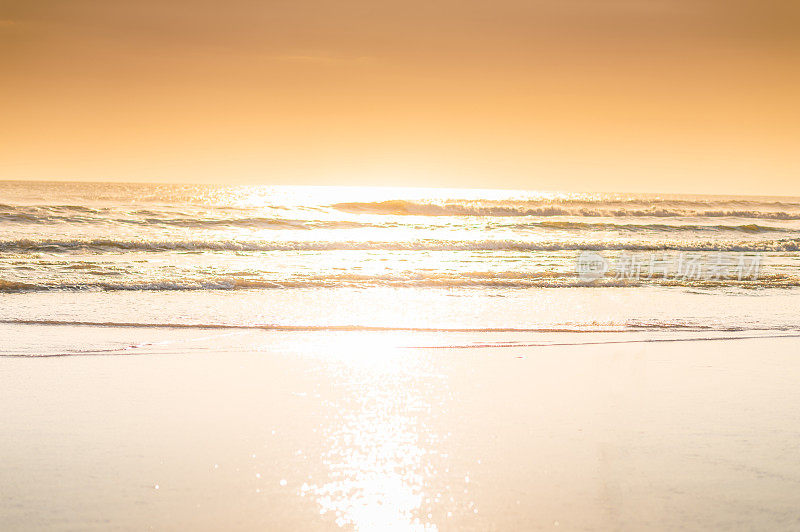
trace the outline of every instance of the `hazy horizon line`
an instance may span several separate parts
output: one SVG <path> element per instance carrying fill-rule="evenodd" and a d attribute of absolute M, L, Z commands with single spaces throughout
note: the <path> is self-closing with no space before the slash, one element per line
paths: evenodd
<path fill-rule="evenodd" d="M 296 187 L 321 188 L 382 189 L 417 190 L 444 190 L 529 192 L 560 194 L 611 194 L 693 196 L 717 197 L 770 198 L 800 198 L 800 195 L 786 194 L 757 194 L 735 193 L 730 194 L 683 191 L 655 190 L 618 190 L 531 188 L 487 187 L 449 186 L 419 186 L 380 184 L 369 185 L 351 184 L 325 184 L 303 183 L 296 184 L 253 182 L 223 183 L 210 181 L 188 182 L 166 181 L 109 181 L 90 179 L 77 179 L 73 178 L 61 179 L 8 179 L 0 178 L 0 183 L 34 183 L 45 184 L 49 183 L 72 184 L 144 185 L 191 186 L 234 187 L 273 187 L 291 188 Z"/>

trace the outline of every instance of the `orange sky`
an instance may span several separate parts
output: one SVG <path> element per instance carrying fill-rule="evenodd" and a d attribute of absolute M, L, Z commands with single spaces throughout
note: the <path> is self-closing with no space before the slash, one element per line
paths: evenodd
<path fill-rule="evenodd" d="M 772 0 L 470 0 L 418 1 L 94 0 L 0 0 L 0 178 L 294 184 L 450 186 L 572 190 L 800 194 L 800 2 Z"/>

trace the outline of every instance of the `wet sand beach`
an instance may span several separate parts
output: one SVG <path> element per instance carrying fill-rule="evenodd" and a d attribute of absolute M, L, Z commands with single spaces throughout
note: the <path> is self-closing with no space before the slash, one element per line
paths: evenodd
<path fill-rule="evenodd" d="M 0 429 L 0 527 L 6 530 L 143 529 L 220 529 L 492 530 L 793 529 L 800 523 L 800 396 L 796 338 L 773 338 L 705 341 L 608 343 L 605 335 L 581 335 L 580 345 L 516 346 L 483 336 L 369 332 L 165 331 L 160 342 L 121 352 L 55 357 L 0 358 L 2 418 Z M 56 328 L 62 336 L 120 334 L 107 328 Z M 572 335 L 549 335 L 546 342 L 575 344 Z"/>

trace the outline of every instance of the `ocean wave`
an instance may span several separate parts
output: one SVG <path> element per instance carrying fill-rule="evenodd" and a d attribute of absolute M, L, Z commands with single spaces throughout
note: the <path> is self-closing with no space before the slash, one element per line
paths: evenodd
<path fill-rule="evenodd" d="M 633 233 L 646 231 L 653 232 L 730 232 L 751 234 L 770 233 L 799 233 L 800 229 L 787 228 L 754 224 L 724 225 L 670 224 L 636 224 L 614 223 L 600 223 L 569 221 L 545 221 L 539 222 L 512 224 L 505 224 L 501 227 L 514 228 L 540 228 L 558 230 L 581 231 L 608 231 L 629 232 Z"/>
<path fill-rule="evenodd" d="M 800 220 L 800 213 L 783 210 L 731 209 L 719 209 L 714 203 L 691 202 L 672 202 L 665 206 L 657 201 L 638 200 L 620 207 L 608 202 L 580 202 L 576 203 L 562 202 L 552 202 L 545 204 L 538 202 L 464 202 L 440 203 L 403 200 L 387 200 L 376 202 L 347 202 L 334 204 L 330 207 L 340 211 L 357 214 L 395 215 L 402 216 L 468 216 L 491 217 L 544 217 L 567 216 L 592 217 L 643 217 L 674 218 L 721 217 L 782 220 Z M 784 206 L 796 204 L 779 204 Z"/>
<path fill-rule="evenodd" d="M 103 239 L 44 240 L 22 239 L 0 241 L 0 252 L 13 253 L 54 253 L 79 251 L 96 253 L 133 251 L 154 252 L 216 252 L 335 251 L 499 251 L 533 252 L 540 251 L 676 251 L 699 252 L 743 252 L 747 253 L 793 251 L 800 251 L 800 238 L 772 240 L 734 241 L 711 240 L 673 241 L 596 241 L 533 242 L 512 239 L 496 240 L 438 240 L 434 239 L 405 241 L 258 241 L 232 240 L 125 240 Z"/>
<path fill-rule="evenodd" d="M 702 289 L 731 288 L 756 289 L 779 288 L 794 288 L 800 286 L 800 277 L 779 274 L 761 275 L 757 278 L 722 278 L 716 279 L 661 276 L 630 278 L 618 278 L 612 274 L 596 279 L 584 279 L 571 272 L 544 271 L 540 272 L 466 272 L 458 274 L 418 273 L 375 275 L 348 274 L 270 279 L 221 275 L 195 278 L 116 279 L 112 281 L 92 279 L 65 279 L 55 282 L 17 282 L 0 280 L 0 293 L 70 291 L 218 291 L 247 290 L 390 287 L 395 288 L 486 289 L 575 288 L 626 288 L 650 285 L 654 286 Z"/>
<path fill-rule="evenodd" d="M 11 281 L 0 279 L 0 293 L 9 292 L 37 291 L 48 288 L 31 283 L 28 283 L 16 281 Z"/>
<path fill-rule="evenodd" d="M 130 225 L 157 228 L 212 229 L 239 228 L 243 229 L 308 230 L 322 229 L 326 230 L 371 228 L 378 229 L 398 228 L 398 223 L 374 223 L 351 220 L 322 220 L 253 216 L 218 218 L 186 215 L 176 216 L 157 215 L 155 212 L 141 212 L 134 213 L 142 216 L 90 216 L 73 214 L 69 215 L 22 213 L 0 213 L 0 223 L 5 222 L 25 224 L 81 224 Z M 771 226 L 755 224 L 720 224 L 712 225 L 653 223 L 647 224 L 575 221 L 571 220 L 546 220 L 542 221 L 498 222 L 486 222 L 485 229 L 527 230 L 534 229 L 572 231 L 614 231 L 626 233 L 647 232 L 730 232 L 750 234 L 774 233 L 800 234 L 800 228 Z M 442 224 L 430 224 L 402 224 L 402 227 L 418 230 L 442 228 Z"/>
<path fill-rule="evenodd" d="M 283 229 L 348 228 L 372 226 L 383 227 L 385 222 L 369 223 L 375 220 L 354 220 L 352 215 L 383 215 L 440 217 L 539 218 L 570 217 L 595 218 L 698 218 L 702 219 L 733 218 L 757 220 L 792 221 L 800 220 L 800 204 L 787 202 L 671 200 L 657 199 L 637 199 L 615 200 L 601 198 L 593 201 L 584 199 L 514 200 L 432 200 L 428 201 L 397 199 L 369 202 L 343 202 L 330 205 L 265 205 L 249 208 L 217 207 L 186 204 L 170 206 L 117 205 L 113 207 L 70 205 L 0 205 L 0 223 L 35 224 L 99 224 L 189 228 L 264 228 Z M 342 213 L 347 213 L 349 219 L 341 220 Z M 746 228 L 748 224 L 728 225 Z"/>
<path fill-rule="evenodd" d="M 136 226 L 208 229 L 234 228 L 271 229 L 306 230 L 317 229 L 349 229 L 375 226 L 375 224 L 346 220 L 303 220 L 273 217 L 249 216 L 222 218 L 206 217 L 202 214 L 195 215 L 171 216 L 150 212 L 145 215 L 141 213 L 131 213 L 127 216 L 100 214 L 85 215 L 79 214 L 55 214 L 51 212 L 0 212 L 0 222 L 47 225 L 54 224 L 81 224 L 132 225 Z"/>

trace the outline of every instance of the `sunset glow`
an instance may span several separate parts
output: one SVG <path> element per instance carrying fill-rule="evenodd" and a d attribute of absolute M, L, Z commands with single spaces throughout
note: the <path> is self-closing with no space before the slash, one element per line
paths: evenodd
<path fill-rule="evenodd" d="M 51 179 L 180 182 L 487 187 L 524 189 L 773 194 L 796 194 L 800 132 L 797 96 L 800 91 L 800 8 L 796 2 L 733 0 L 536 1 L 466 2 L 291 2 L 150 0 L 131 2 L 33 0 L 4 2 L 0 9 L 0 177 L 7 179 Z"/>

